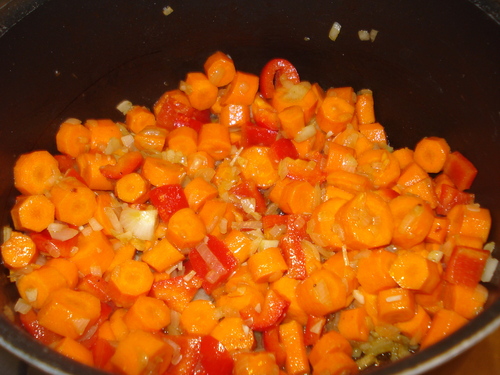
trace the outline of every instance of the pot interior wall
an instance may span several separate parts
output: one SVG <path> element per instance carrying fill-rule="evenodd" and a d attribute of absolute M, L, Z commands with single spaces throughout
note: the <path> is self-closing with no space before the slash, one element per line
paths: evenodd
<path fill-rule="evenodd" d="M 274 57 L 288 58 L 297 67 L 302 79 L 319 82 L 322 87 L 353 86 L 356 90 L 368 88 L 374 90 L 377 118 L 386 128 L 393 147 L 413 147 L 423 136 L 441 136 L 448 140 L 453 150 L 460 150 L 477 165 L 480 172 L 473 187 L 478 202 L 491 209 L 493 218 L 492 239 L 500 237 L 500 169 L 498 163 L 500 120 L 498 100 L 500 96 L 500 25 L 469 1 L 434 1 L 404 2 L 393 0 L 370 2 L 359 0 L 322 1 L 285 1 L 259 0 L 244 2 L 236 0 L 205 2 L 174 0 L 168 2 L 91 0 L 83 2 L 49 0 L 27 15 L 0 38 L 0 133 L 1 137 L 0 158 L 0 218 L 2 226 L 10 223 L 9 210 L 17 194 L 12 187 L 12 164 L 21 153 L 43 148 L 55 151 L 54 135 L 59 124 L 69 116 L 81 119 L 109 117 L 119 121 L 124 119 L 114 107 L 124 99 L 150 107 L 164 91 L 175 88 L 188 71 L 202 69 L 204 59 L 214 51 L 221 50 L 231 55 L 240 70 L 257 74 L 265 62 Z M 29 356 L 40 357 L 41 346 L 13 327 L 1 315 L 0 332 L 15 352 L 36 351 Z M 491 288 L 490 309 L 473 329 L 488 323 L 498 313 L 499 279 L 497 275 Z M 49 366 L 61 366 L 66 371 L 88 371 L 50 353 L 44 353 Z M 0 301 L 4 305 L 15 301 L 16 296 L 4 277 Z M 360 42 L 357 32 L 362 29 L 380 31 L 374 42 Z M 336 42 L 328 38 L 329 29 L 335 20 L 343 26 Z M 169 4 L 174 13 L 165 16 L 162 9 Z M 432 354 L 421 353 L 417 360 L 428 359 Z M 456 339 L 465 338 L 469 333 L 463 329 Z M 451 346 L 446 342 L 439 351 Z"/>

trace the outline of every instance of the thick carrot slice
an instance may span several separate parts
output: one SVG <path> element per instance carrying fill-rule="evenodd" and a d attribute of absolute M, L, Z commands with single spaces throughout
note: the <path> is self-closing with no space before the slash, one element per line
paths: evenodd
<path fill-rule="evenodd" d="M 375 122 L 374 105 L 373 93 L 369 90 L 362 90 L 356 97 L 355 109 L 355 113 L 358 120 L 359 124 L 371 124 Z"/>
<path fill-rule="evenodd" d="M 277 88 L 271 100 L 271 104 L 278 112 L 282 112 L 286 108 L 297 105 L 302 108 L 304 115 L 305 123 L 308 123 L 312 118 L 315 112 L 318 103 L 318 99 L 315 92 L 311 88 L 310 82 L 301 82 L 289 87 L 285 86 Z"/>
<path fill-rule="evenodd" d="M 205 225 L 203 222 L 193 209 L 189 208 L 183 208 L 176 212 L 170 217 L 166 235 L 167 239 L 175 246 L 180 249 L 183 249 L 195 246 L 198 243 L 203 240 L 207 232 Z"/>
<path fill-rule="evenodd" d="M 51 293 L 46 302 L 39 311 L 38 316 L 41 325 L 63 336 L 75 339 L 79 338 L 85 333 L 86 329 L 90 327 L 96 322 L 100 315 L 101 311 L 101 303 L 96 297 L 88 293 L 81 291 L 75 291 L 68 288 L 62 288 Z"/>
<path fill-rule="evenodd" d="M 250 373 L 257 374 L 279 374 L 280 370 L 279 366 L 276 362 L 275 355 L 265 351 L 261 352 L 249 353 L 242 353 L 237 356 L 235 361 L 233 373 L 235 375 L 245 375 Z"/>
<path fill-rule="evenodd" d="M 488 290 L 482 284 L 478 284 L 474 287 L 457 284 L 451 284 L 447 283 L 444 287 L 443 300 L 444 308 L 455 311 L 466 319 L 472 319 L 481 313 L 488 296 Z"/>
<path fill-rule="evenodd" d="M 58 151 L 74 158 L 90 149 L 90 130 L 81 124 L 77 123 L 64 122 L 60 126 L 56 135 L 56 142 Z"/>
<path fill-rule="evenodd" d="M 365 136 L 371 142 L 380 144 L 385 145 L 387 144 L 387 136 L 384 127 L 380 123 L 374 122 L 376 123 L 363 124 L 359 124 L 359 132 Z"/>
<path fill-rule="evenodd" d="M 437 263 L 431 261 L 419 254 L 411 251 L 399 250 L 397 254 L 397 258 L 391 266 L 390 273 L 393 279 L 397 282 L 400 287 L 426 293 L 431 293 L 437 286 L 441 279 L 441 274 L 440 269 Z"/>
<path fill-rule="evenodd" d="M 91 351 L 84 346 L 84 345 L 73 339 L 68 337 L 65 337 L 54 345 L 53 348 L 58 352 L 63 355 L 76 361 L 80 362 L 89 366 L 94 366 L 93 355 Z"/>
<path fill-rule="evenodd" d="M 232 81 L 236 72 L 234 63 L 232 59 L 227 55 L 220 51 L 215 52 L 215 53 L 208 57 L 204 64 L 204 70 L 209 79 L 211 83 L 218 87 L 226 86 Z"/>
<path fill-rule="evenodd" d="M 101 173 L 107 178 L 114 179 L 116 180 L 121 178 L 126 175 L 135 171 L 141 166 L 143 160 L 142 153 L 135 151 L 129 151 L 119 157 L 117 161 L 109 165 L 105 165 L 100 167 Z"/>
<path fill-rule="evenodd" d="M 281 123 L 283 137 L 290 139 L 294 139 L 297 135 L 305 126 L 305 121 L 303 109 L 298 105 L 294 105 L 284 109 L 284 110 L 278 113 L 278 117 Z"/>
<path fill-rule="evenodd" d="M 198 72 L 191 72 L 187 74 L 184 84 L 181 84 L 181 88 L 187 95 L 190 103 L 192 107 L 198 110 L 204 110 L 208 109 L 216 102 L 218 90 L 216 86 L 212 83 L 204 73 Z"/>
<path fill-rule="evenodd" d="M 381 320 L 390 324 L 407 321 L 414 317 L 416 308 L 414 295 L 410 290 L 401 288 L 382 289 L 378 294 L 378 316 Z"/>
<path fill-rule="evenodd" d="M 285 275 L 283 277 L 272 283 L 270 287 L 282 296 L 286 298 L 290 303 L 287 312 L 287 320 L 297 320 L 301 325 L 307 325 L 308 315 L 302 308 L 299 303 L 298 298 L 296 293 L 296 289 L 300 282 L 300 281 Z"/>
<path fill-rule="evenodd" d="M 318 374 L 341 375 L 348 374 L 353 375 L 358 373 L 359 371 L 357 363 L 349 356 L 342 352 L 333 352 L 328 355 L 321 358 L 313 367 L 313 374 Z"/>
<path fill-rule="evenodd" d="M 115 185 L 115 193 L 118 198 L 123 201 L 129 203 L 145 203 L 149 199 L 150 185 L 141 174 L 133 172 L 124 176 L 117 181 Z"/>
<path fill-rule="evenodd" d="M 239 71 L 236 71 L 232 81 L 230 83 L 225 94 L 221 98 L 221 105 L 235 104 L 246 105 L 251 105 L 254 100 L 256 94 L 258 90 L 259 84 L 259 77 L 255 75 Z"/>
<path fill-rule="evenodd" d="M 250 109 L 248 105 L 234 104 L 229 104 L 221 107 L 221 111 L 219 115 L 219 120 L 221 124 L 227 127 L 234 127 L 241 126 L 249 122 L 250 122 Z"/>
<path fill-rule="evenodd" d="M 44 195 L 31 195 L 29 196 L 20 196 L 16 198 L 16 203 L 11 210 L 11 216 L 14 224 L 14 228 L 17 230 L 31 231 L 40 232 L 47 228 L 49 224 L 54 223 L 55 209 L 54 204 Z"/>
<path fill-rule="evenodd" d="M 28 235 L 18 232 L 12 232 L 8 240 L 5 241 L 1 246 L 1 255 L 5 266 L 11 269 L 17 269 L 22 268 L 32 263 L 35 259 L 38 253 L 35 243 Z"/>
<path fill-rule="evenodd" d="M 296 294 L 297 292 L 298 302 L 302 309 L 308 314 L 316 316 L 322 316 L 339 310 L 345 307 L 347 292 L 346 287 L 341 278 L 327 270 L 320 269 L 314 272 L 307 278 L 297 285 Z"/>
<path fill-rule="evenodd" d="M 259 146 L 253 146 L 243 150 L 240 155 L 245 161 L 245 162 L 241 169 L 243 176 L 248 180 L 252 180 L 260 188 L 269 188 L 275 183 L 276 183 L 279 177 L 277 172 L 274 168 L 272 163 L 268 155 L 269 151 L 269 147 Z"/>
<path fill-rule="evenodd" d="M 127 260 L 116 266 L 111 272 L 109 282 L 109 286 L 110 294 L 114 302 L 119 306 L 128 307 L 132 306 L 139 296 L 148 294 L 153 284 L 153 274 L 146 263 L 134 260 Z"/>
<path fill-rule="evenodd" d="M 100 231 L 92 231 L 86 235 L 80 234 L 78 238 L 78 251 L 70 258 L 72 262 L 76 264 L 80 272 L 85 275 L 89 274 L 102 275 L 107 271 L 112 261 L 115 254 L 112 244 L 106 236 Z"/>
<path fill-rule="evenodd" d="M 285 261 L 282 256 L 280 248 L 276 247 L 270 247 L 254 254 L 248 260 L 248 264 L 249 270 L 255 282 L 274 282 L 280 278 L 288 268 Z"/>
<path fill-rule="evenodd" d="M 288 214 L 311 214 L 318 205 L 320 203 L 319 190 L 317 189 L 307 181 L 293 181 L 284 187 L 278 205 L 282 211 Z"/>
<path fill-rule="evenodd" d="M 147 296 L 139 296 L 127 311 L 123 317 L 124 321 L 130 330 L 140 330 L 153 332 L 158 331 L 166 327 L 170 324 L 170 310 L 164 302 L 155 298 Z"/>
<path fill-rule="evenodd" d="M 332 142 L 329 143 L 327 163 L 326 161 L 325 170 L 328 173 L 341 170 L 352 173 L 356 171 L 358 163 L 355 157 L 355 151 L 353 148 L 345 146 Z"/>
<path fill-rule="evenodd" d="M 163 150 L 166 143 L 167 134 L 167 130 L 163 128 L 155 126 L 147 126 L 134 136 L 134 145 L 140 150 L 156 151 L 159 152 Z"/>
<path fill-rule="evenodd" d="M 401 148 L 393 151 L 393 156 L 398 160 L 401 170 L 403 170 L 412 163 L 414 162 L 413 156 L 415 152 L 411 149 L 407 148 Z"/>
<path fill-rule="evenodd" d="M 147 127 L 156 125 L 156 120 L 154 114 L 150 110 L 145 107 L 141 106 L 133 106 L 126 114 L 125 123 L 130 131 L 136 134 L 140 132 Z"/>
<path fill-rule="evenodd" d="M 221 160 L 230 155 L 231 145 L 228 128 L 220 123 L 210 123 L 203 125 L 198 137 L 198 150 L 207 152 L 214 160 Z"/>
<path fill-rule="evenodd" d="M 441 340 L 450 335 L 468 322 L 468 320 L 457 313 L 451 310 L 446 309 L 442 309 L 436 313 L 432 319 L 430 327 L 427 333 L 422 340 L 421 345 L 421 349 L 424 349 Z"/>
<path fill-rule="evenodd" d="M 426 137 L 419 141 L 415 147 L 414 160 L 418 164 L 428 173 L 439 173 L 443 168 L 450 152 L 450 147 L 444 138 L 436 137 Z"/>
<path fill-rule="evenodd" d="M 385 201 L 373 192 L 365 192 L 357 195 L 351 200 L 344 204 L 339 210 L 336 215 L 336 219 L 343 229 L 345 243 L 349 248 L 356 249 L 374 248 L 384 246 L 391 242 L 393 229 L 393 217 L 388 205 Z"/>
<path fill-rule="evenodd" d="M 185 168 L 179 164 L 155 157 L 145 157 L 141 172 L 143 177 L 154 186 L 160 186 L 174 184 L 180 184 L 186 173 Z"/>
<path fill-rule="evenodd" d="M 362 307 L 347 310 L 343 310 L 340 312 L 340 316 L 338 325 L 339 333 L 344 337 L 349 340 L 359 341 L 364 342 L 368 341 L 370 330 L 367 321 L 368 316 L 365 309 Z"/>
<path fill-rule="evenodd" d="M 216 307 L 212 302 L 205 300 L 195 300 L 190 302 L 182 312 L 180 319 L 180 323 L 184 330 L 190 334 L 199 335 L 209 335 L 218 323 L 218 319 Z"/>
<path fill-rule="evenodd" d="M 357 277 L 362 287 L 369 293 L 376 293 L 384 289 L 395 288 L 397 284 L 390 275 L 390 268 L 397 257 L 397 255 L 386 250 L 375 250 L 370 252 L 368 256 L 360 259 L 358 263 L 358 272 Z"/>
<path fill-rule="evenodd" d="M 385 149 L 373 149 L 365 152 L 360 155 L 357 160 L 358 164 L 357 168 L 357 172 L 370 178 L 375 188 L 391 187 L 395 185 L 400 175 L 400 168 L 397 159 Z"/>
<path fill-rule="evenodd" d="M 355 111 L 355 107 L 347 101 L 337 96 L 327 96 L 323 101 L 318 109 L 316 119 L 320 128 L 326 133 L 330 132 L 334 134 L 338 134 L 345 130 L 348 123 L 351 121 Z"/>
<path fill-rule="evenodd" d="M 14 187 L 25 195 L 36 194 L 42 194 L 50 189 L 57 181 L 61 175 L 58 162 L 48 151 L 35 151 L 30 153 L 21 155 L 17 160 L 14 167 Z"/>
<path fill-rule="evenodd" d="M 101 171 L 102 167 L 112 166 L 116 164 L 116 160 L 113 156 L 100 153 L 101 152 L 93 152 L 89 153 L 84 153 L 79 155 L 76 160 L 77 165 L 81 176 L 89 188 L 95 190 L 113 190 L 114 185 Z"/>
<path fill-rule="evenodd" d="M 417 305 L 415 315 L 410 320 L 396 323 L 396 327 L 405 335 L 411 338 L 412 342 L 419 343 L 426 334 L 429 328 L 431 321 L 429 315 L 421 305 Z"/>
<path fill-rule="evenodd" d="M 210 335 L 215 338 L 224 345 L 224 346 L 230 353 L 242 350 L 250 350 L 254 348 L 256 344 L 253 333 L 244 322 L 242 318 L 238 317 L 226 317 L 219 322 L 212 331 Z"/>
<path fill-rule="evenodd" d="M 90 119 L 85 122 L 85 127 L 89 128 L 90 134 L 90 149 L 99 152 L 104 152 L 109 142 L 113 139 L 120 139 L 122 135 L 120 129 L 116 123 L 109 119 Z"/>
<path fill-rule="evenodd" d="M 347 339 L 338 332 L 332 330 L 322 335 L 318 341 L 313 347 L 309 355 L 309 359 L 313 367 L 323 359 L 321 358 L 328 357 L 332 354 L 337 352 L 341 352 L 349 356 L 352 354 L 352 349 L 351 345 Z"/>
<path fill-rule="evenodd" d="M 86 224 L 92 218 L 97 207 L 96 196 L 92 190 L 75 179 L 67 178 L 54 185 L 50 191 L 51 196 L 51 200 L 55 207 L 55 217 L 59 220 L 74 225 L 78 226 Z"/>
<path fill-rule="evenodd" d="M 201 177 L 197 177 L 192 180 L 185 186 L 184 191 L 188 202 L 190 207 L 197 212 L 198 212 L 205 203 L 206 202 L 215 198 L 218 196 L 218 191 L 216 187 Z"/>
<path fill-rule="evenodd" d="M 303 327 L 296 321 L 292 320 L 279 326 L 279 332 L 280 340 L 284 346 L 286 354 L 285 366 L 287 374 L 292 375 L 300 375 L 308 373 L 310 369 L 309 363 L 304 342 Z"/>
<path fill-rule="evenodd" d="M 332 198 L 317 206 L 313 212 L 308 224 L 308 232 L 312 239 L 319 245 L 335 249 L 339 249 L 342 247 L 343 243 L 339 226 L 336 220 L 335 216 L 338 211 L 347 201 L 346 199 L 338 198 Z"/>
<path fill-rule="evenodd" d="M 16 285 L 21 297 L 36 309 L 40 309 L 45 303 L 51 294 L 56 290 L 67 287 L 67 283 L 66 279 L 55 267 L 43 266 L 42 267 L 27 274 L 18 279 Z"/>

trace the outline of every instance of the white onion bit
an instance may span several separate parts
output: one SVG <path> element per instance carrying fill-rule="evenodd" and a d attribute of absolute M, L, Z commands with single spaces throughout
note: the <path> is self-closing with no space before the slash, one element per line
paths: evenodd
<path fill-rule="evenodd" d="M 341 25 L 337 22 L 334 22 L 329 32 L 329 38 L 330 40 L 335 41 L 337 38 L 339 34 L 341 29 Z"/>

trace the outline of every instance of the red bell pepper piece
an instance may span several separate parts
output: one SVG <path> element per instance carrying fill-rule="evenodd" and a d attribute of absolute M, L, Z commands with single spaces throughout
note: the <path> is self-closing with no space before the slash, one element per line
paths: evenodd
<path fill-rule="evenodd" d="M 183 189 L 180 184 L 171 184 L 167 185 L 163 185 L 151 190 L 150 195 L 150 200 L 153 206 L 158 210 L 158 214 L 163 221 L 167 222 L 174 213 L 183 208 L 189 207 L 189 205 Z"/>
<path fill-rule="evenodd" d="M 116 164 L 112 165 L 107 165 L 100 167 L 101 174 L 103 174 L 106 178 L 118 180 L 125 175 L 133 172 L 138 169 L 141 165 L 143 160 L 142 154 L 137 151 L 131 151 L 126 153 L 117 160 Z"/>
<path fill-rule="evenodd" d="M 466 190 L 470 188 L 478 172 L 477 170 L 470 160 L 469 160 L 458 151 L 454 151 L 448 155 L 447 159 L 443 168 L 443 172 L 448 175 L 457 188 L 461 191 Z"/>
<path fill-rule="evenodd" d="M 189 256 L 189 261 L 190 265 L 197 275 L 204 279 L 202 286 L 207 293 L 209 294 L 218 286 L 226 280 L 238 265 L 238 261 L 225 244 L 225 243 L 214 236 L 208 235 L 208 241 L 200 243 L 196 248 L 191 249 Z"/>
<path fill-rule="evenodd" d="M 254 125 L 251 123 L 246 123 L 241 126 L 241 138 L 240 145 L 243 147 L 247 147 L 259 145 L 265 146 L 269 147 L 275 142 L 279 131 L 265 128 Z"/>
<path fill-rule="evenodd" d="M 19 314 L 21 323 L 28 333 L 36 339 L 43 343 L 43 344 L 48 345 L 60 340 L 62 336 L 40 325 L 38 319 L 37 315 L 33 309 L 31 309 L 25 314 Z"/>
<path fill-rule="evenodd" d="M 287 60 L 281 58 L 277 58 L 269 61 L 262 70 L 260 76 L 260 91 L 265 99 L 273 98 L 276 88 L 281 87 L 282 83 L 281 79 L 284 78 L 295 84 L 300 83 L 299 75 L 294 65 Z"/>
<path fill-rule="evenodd" d="M 461 246 L 456 246 L 453 251 L 447 264 L 443 279 L 453 284 L 457 284 L 469 287 L 475 287 L 480 281 L 486 262 L 490 255 L 490 251 Z"/>
<path fill-rule="evenodd" d="M 274 326 L 263 332 L 263 343 L 265 350 L 274 354 L 277 365 L 284 368 L 287 355 L 283 344 L 280 340 L 279 331 L 279 326 Z"/>
<path fill-rule="evenodd" d="M 54 157 L 57 161 L 58 162 L 59 170 L 64 174 L 70 169 L 75 167 L 75 159 L 68 155 L 62 154 L 58 155 L 54 155 Z"/>
<path fill-rule="evenodd" d="M 188 126 L 198 131 L 202 124 L 210 122 L 210 112 L 207 110 L 198 110 L 189 105 L 187 97 L 183 102 L 182 98 L 186 95 L 179 90 L 174 90 L 165 94 L 160 98 L 159 103 L 161 106 L 159 110 L 156 114 L 157 126 L 165 128 L 170 131 L 177 127 Z"/>
<path fill-rule="evenodd" d="M 200 345 L 200 356 L 201 354 L 200 362 L 207 375 L 231 375 L 234 367 L 234 361 L 228 351 L 220 341 L 209 335 L 202 337 Z"/>
<path fill-rule="evenodd" d="M 309 218 L 305 215 L 297 214 L 288 215 L 287 226 L 287 231 L 285 235 L 281 240 L 279 246 L 281 248 L 283 256 L 288 267 L 287 275 L 291 278 L 302 280 L 307 277 L 306 262 L 305 253 L 300 242 L 308 237 L 306 230 L 306 224 Z"/>
<path fill-rule="evenodd" d="M 265 199 L 254 182 L 250 180 L 246 180 L 231 188 L 229 192 L 234 195 L 239 199 L 247 198 L 251 198 L 255 199 L 255 211 L 261 214 L 265 213 L 266 209 L 266 203 Z"/>
<path fill-rule="evenodd" d="M 189 335 L 165 335 L 165 338 L 175 343 L 179 349 L 179 353 L 174 353 L 173 363 L 168 368 L 166 374 L 171 375 L 191 375 L 198 374 L 197 367 L 200 363 L 201 353 L 200 351 L 202 336 Z"/>
<path fill-rule="evenodd" d="M 284 225 L 286 226 L 288 222 L 288 215 L 267 215 L 262 217 L 262 222 L 263 230 L 265 231 L 272 228 L 277 225 Z"/>
<path fill-rule="evenodd" d="M 293 143 L 290 139 L 280 138 L 273 143 L 270 147 L 268 154 L 268 156 L 272 163 L 276 166 L 278 165 L 280 161 L 287 157 L 293 159 L 298 159 L 299 157 L 298 151 Z"/>
<path fill-rule="evenodd" d="M 284 318 L 290 304 L 290 301 L 286 300 L 279 294 L 270 288 L 266 294 L 264 303 L 260 313 L 257 313 L 254 307 L 248 307 L 240 311 L 240 314 L 245 321 L 248 321 L 249 327 L 256 331 L 264 331 L 279 324 Z"/>
<path fill-rule="evenodd" d="M 177 311 L 181 311 L 194 297 L 202 285 L 203 280 L 195 274 L 193 277 L 187 278 L 184 276 L 177 276 L 167 279 L 158 281 L 152 284 L 151 294 L 156 298 L 163 300 L 167 305 L 170 308 Z"/>
<path fill-rule="evenodd" d="M 315 164 L 314 168 L 307 167 L 308 163 L 301 159 L 297 159 L 295 163 L 287 163 L 287 177 L 291 179 L 301 181 L 305 181 L 309 182 L 313 186 L 319 183 L 326 181 L 326 173 L 321 166 L 322 166 L 322 160 L 318 159 Z"/>
<path fill-rule="evenodd" d="M 96 275 L 89 274 L 82 277 L 79 282 L 77 286 L 77 290 L 85 291 L 93 295 L 103 302 L 107 302 L 112 301 L 108 291 L 108 282 L 103 278 Z"/>
<path fill-rule="evenodd" d="M 304 335 L 304 341 L 306 346 L 313 345 L 317 342 L 323 333 L 323 329 L 326 323 L 326 318 L 323 316 L 318 316 L 308 315 L 308 319 L 306 325 Z"/>
<path fill-rule="evenodd" d="M 442 184 L 440 195 L 438 198 L 438 205 L 436 209 L 436 213 L 440 215 L 446 215 L 455 205 L 460 204 L 470 204 L 474 203 L 475 198 L 474 194 L 464 192 L 457 189 L 456 188 L 446 184 Z"/>
<path fill-rule="evenodd" d="M 279 130 L 281 125 L 277 110 L 260 95 L 257 95 L 254 100 L 251 106 L 253 120 L 258 126 L 266 128 L 272 130 Z"/>
<path fill-rule="evenodd" d="M 74 249 L 77 245 L 77 240 L 78 236 L 75 236 L 65 241 L 60 240 L 52 238 L 48 230 L 43 230 L 42 232 L 32 233 L 30 235 L 31 239 L 35 242 L 36 247 L 41 254 L 48 255 L 56 258 L 58 257 L 69 258 L 74 251 Z"/>

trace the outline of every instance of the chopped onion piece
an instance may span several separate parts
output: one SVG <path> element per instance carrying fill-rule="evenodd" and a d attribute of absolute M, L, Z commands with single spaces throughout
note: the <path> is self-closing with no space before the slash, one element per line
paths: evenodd
<path fill-rule="evenodd" d="M 69 118 L 64 121 L 65 123 L 74 124 L 81 124 L 81 120 L 74 118 Z"/>
<path fill-rule="evenodd" d="M 370 35 L 368 31 L 366 30 L 359 30 L 358 32 L 358 36 L 361 41 L 369 41 L 370 39 Z"/>
<path fill-rule="evenodd" d="M 196 247 L 196 249 L 207 265 L 209 270 L 205 277 L 205 279 L 210 283 L 216 283 L 225 272 L 226 270 L 224 266 L 205 243 L 203 242 Z"/>
<path fill-rule="evenodd" d="M 119 103 L 116 107 L 116 109 L 120 111 L 123 115 L 126 115 L 129 110 L 132 109 L 133 105 L 129 100 L 123 100 L 123 101 Z"/>
<path fill-rule="evenodd" d="M 378 30 L 375 29 L 371 29 L 370 32 L 370 38 L 371 42 L 375 42 L 374 41 L 378 33 Z"/>
<path fill-rule="evenodd" d="M 433 262 L 438 263 L 439 263 L 444 255 L 444 254 L 442 251 L 438 250 L 434 250 L 428 253 L 427 259 L 428 259 Z"/>
<path fill-rule="evenodd" d="M 357 289 L 352 292 L 353 297 L 357 302 L 361 304 L 365 304 L 365 298 L 363 294 Z"/>
<path fill-rule="evenodd" d="M 154 236 L 154 233 L 158 219 L 158 213 L 156 209 L 150 208 L 144 210 L 140 210 L 129 207 L 127 207 L 122 210 L 119 220 L 126 232 L 131 232 L 134 237 L 143 240 L 152 240 Z"/>
<path fill-rule="evenodd" d="M 392 302 L 396 302 L 402 300 L 402 295 L 396 295 L 394 296 L 390 296 L 386 298 L 386 302 L 390 303 Z"/>
<path fill-rule="evenodd" d="M 28 301 L 29 302 L 34 302 L 37 300 L 38 294 L 38 289 L 36 288 L 29 288 L 25 290 L 25 294 Z"/>
<path fill-rule="evenodd" d="M 95 231 L 99 231 L 103 229 L 103 227 L 98 221 L 95 217 L 91 217 L 93 218 L 89 219 L 89 224 L 91 228 Z"/>
<path fill-rule="evenodd" d="M 296 136 L 294 137 L 294 141 L 299 143 L 307 140 L 315 135 L 317 130 L 313 123 L 310 125 L 306 126 L 298 132 Z"/>
<path fill-rule="evenodd" d="M 132 134 L 128 134 L 123 136 L 122 135 L 121 140 L 122 144 L 126 147 L 129 148 L 134 145 L 135 139 L 134 141 L 134 137 Z"/>
<path fill-rule="evenodd" d="M 498 266 L 499 261 L 495 258 L 489 257 L 487 260 L 481 279 L 482 282 L 489 282 L 491 281 L 496 270 Z"/>
<path fill-rule="evenodd" d="M 167 16 L 173 13 L 173 8 L 171 6 L 168 6 L 164 7 L 162 11 L 165 16 Z"/>
<path fill-rule="evenodd" d="M 337 38 L 339 34 L 341 29 L 341 25 L 337 22 L 334 22 L 329 32 L 329 39 L 332 39 L 330 40 L 335 41 Z"/>
<path fill-rule="evenodd" d="M 277 240 L 267 240 L 265 239 L 261 241 L 259 246 L 259 250 L 264 250 L 268 248 L 277 247 L 279 246 L 279 241 Z"/>
<path fill-rule="evenodd" d="M 486 250 L 490 252 L 490 253 L 494 251 L 495 247 L 495 242 L 489 242 L 484 245 L 484 250 Z"/>
<path fill-rule="evenodd" d="M 16 302 L 15 306 L 14 307 L 14 311 L 19 312 L 17 313 L 25 314 L 29 312 L 31 310 L 32 306 L 23 299 L 21 298 L 19 298 Z"/>

